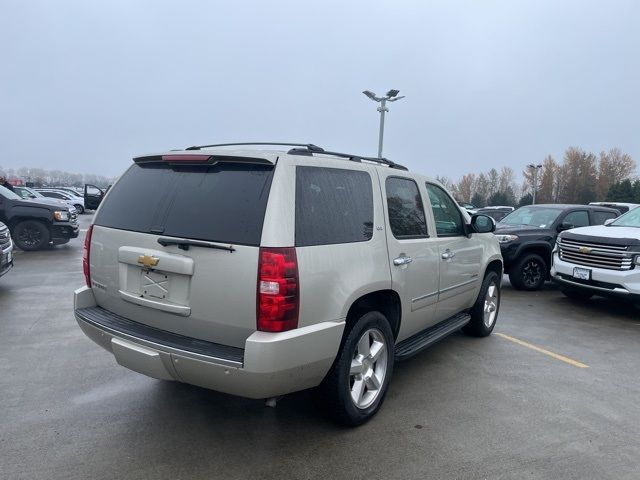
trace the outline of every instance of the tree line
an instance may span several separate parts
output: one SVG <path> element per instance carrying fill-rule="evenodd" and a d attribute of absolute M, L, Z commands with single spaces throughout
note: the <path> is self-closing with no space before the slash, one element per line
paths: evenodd
<path fill-rule="evenodd" d="M 35 168 L 23 167 L 15 169 L 12 168 L 4 169 L 0 166 L 0 174 L 10 179 L 15 178 L 25 181 L 33 182 L 37 186 L 66 186 L 81 187 L 85 184 L 95 185 L 99 187 L 106 187 L 114 182 L 114 178 L 93 174 L 82 174 L 74 173 L 58 170 L 48 170 L 40 168 Z"/>
<path fill-rule="evenodd" d="M 630 203 L 636 203 L 640 204 L 640 179 L 632 180 L 628 178 L 613 184 L 609 189 L 606 199 L 608 201 Z"/>
<path fill-rule="evenodd" d="M 545 158 L 537 172 L 536 203 L 559 203 L 586 204 L 592 201 L 614 200 L 620 197 L 631 198 L 640 193 L 640 182 L 631 178 L 636 169 L 636 163 L 631 156 L 614 147 L 597 155 L 575 147 L 569 147 L 565 152 L 562 159 L 558 161 L 550 155 Z M 477 206 L 504 205 L 519 206 L 532 203 L 534 183 L 534 169 L 528 167 L 522 172 L 523 183 L 517 184 L 514 172 L 510 167 L 502 167 L 499 171 L 494 168 L 485 173 L 467 173 L 457 182 L 453 182 L 445 177 L 438 178 L 456 197 L 459 201 L 472 203 Z"/>

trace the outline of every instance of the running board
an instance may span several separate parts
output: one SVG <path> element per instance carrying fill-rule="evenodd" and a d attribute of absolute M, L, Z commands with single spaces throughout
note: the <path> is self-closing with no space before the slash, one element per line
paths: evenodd
<path fill-rule="evenodd" d="M 422 331 L 396 344 L 395 351 L 395 361 L 401 361 L 407 359 L 416 354 L 422 351 L 441 339 L 458 330 L 464 326 L 471 320 L 471 316 L 467 313 L 460 313 L 452 317 Z"/>

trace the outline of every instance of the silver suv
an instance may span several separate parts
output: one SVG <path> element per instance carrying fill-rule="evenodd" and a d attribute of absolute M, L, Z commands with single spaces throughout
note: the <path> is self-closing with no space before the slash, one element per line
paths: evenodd
<path fill-rule="evenodd" d="M 86 286 L 75 291 L 75 318 L 86 335 L 113 354 L 120 365 L 158 379 L 175 380 L 241 396 L 267 399 L 314 387 L 326 410 L 346 424 L 359 425 L 374 415 L 384 399 L 396 361 L 406 359 L 460 328 L 472 336 L 487 336 L 493 331 L 500 304 L 501 255 L 491 218 L 480 215 L 469 217 L 440 184 L 388 160 L 325 151 L 315 145 L 293 145 L 291 150 L 230 149 L 228 144 L 203 146 L 138 157 L 106 195 L 85 238 L 84 267 Z M 256 144 L 231 144 L 236 148 Z"/>

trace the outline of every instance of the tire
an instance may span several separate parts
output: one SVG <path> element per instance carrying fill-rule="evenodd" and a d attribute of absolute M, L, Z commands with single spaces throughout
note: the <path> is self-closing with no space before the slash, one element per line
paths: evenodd
<path fill-rule="evenodd" d="M 593 293 L 578 290 L 563 288 L 559 290 L 566 296 L 571 299 L 578 300 L 586 300 L 590 299 L 593 295 Z"/>
<path fill-rule="evenodd" d="M 497 273 L 489 270 L 486 274 L 474 306 L 470 309 L 471 321 L 463 327 L 463 332 L 471 336 L 480 337 L 485 337 L 491 334 L 495 326 L 499 311 L 500 306 L 501 292 L 500 288 L 501 282 Z"/>
<path fill-rule="evenodd" d="M 85 210 L 83 206 L 79 204 L 75 205 L 74 206 L 77 211 L 79 215 L 84 213 Z"/>
<path fill-rule="evenodd" d="M 389 323 L 384 315 L 375 310 L 362 315 L 347 334 L 337 358 L 331 369 L 316 392 L 316 401 L 319 407 L 335 420 L 347 426 L 358 426 L 369 420 L 376 414 L 383 402 L 392 376 L 394 360 L 394 337 Z M 352 364 L 355 372 L 358 362 L 364 373 L 351 374 Z M 370 347 L 376 343 L 378 355 L 376 361 Z M 362 357 L 367 350 L 371 353 L 367 356 Z M 368 389 L 377 383 L 380 387 Z"/>
<path fill-rule="evenodd" d="M 50 242 L 50 234 L 46 225 L 41 222 L 33 220 L 27 220 L 19 223 L 14 227 L 12 235 L 14 241 L 21 250 L 28 251 L 32 251 L 42 249 L 48 246 Z"/>
<path fill-rule="evenodd" d="M 509 277 L 512 285 L 519 290 L 533 291 L 541 289 L 548 275 L 548 269 L 547 262 L 539 255 L 532 253 L 525 253 L 510 270 Z"/>

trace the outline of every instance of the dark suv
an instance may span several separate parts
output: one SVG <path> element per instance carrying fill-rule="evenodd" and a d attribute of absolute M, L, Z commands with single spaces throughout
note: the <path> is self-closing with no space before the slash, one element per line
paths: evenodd
<path fill-rule="evenodd" d="M 25 200 L 5 187 L 0 186 L 0 221 L 9 227 L 13 240 L 17 246 L 23 250 L 36 250 L 44 248 L 50 245 L 57 245 L 66 243 L 72 238 L 76 238 L 79 234 L 76 212 L 72 213 L 68 207 L 56 201 L 44 200 Z"/>
<path fill-rule="evenodd" d="M 510 281 L 515 288 L 521 290 L 539 290 L 549 277 L 552 251 L 559 233 L 572 228 L 604 224 L 606 220 L 615 218 L 621 214 L 618 210 L 599 206 L 585 205 L 541 204 L 522 207 L 509 214 L 498 223 L 495 233 L 500 244 L 504 261 L 505 273 L 509 274 Z"/>

